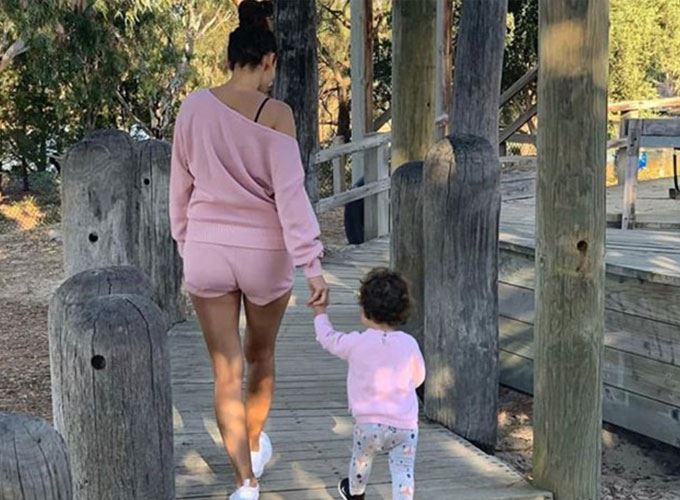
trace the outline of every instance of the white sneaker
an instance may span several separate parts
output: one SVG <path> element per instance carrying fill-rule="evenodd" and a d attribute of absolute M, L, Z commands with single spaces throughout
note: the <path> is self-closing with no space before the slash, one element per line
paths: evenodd
<path fill-rule="evenodd" d="M 260 491 L 259 484 L 254 487 L 250 485 L 250 479 L 247 479 L 242 486 L 229 496 L 229 500 L 258 500 Z"/>
<path fill-rule="evenodd" d="M 259 451 L 255 452 L 251 452 L 251 459 L 252 469 L 255 477 L 259 479 L 263 475 L 265 467 L 268 464 L 272 457 L 273 451 L 271 441 L 269 437 L 265 432 L 261 432 L 259 441 L 260 447 Z"/>

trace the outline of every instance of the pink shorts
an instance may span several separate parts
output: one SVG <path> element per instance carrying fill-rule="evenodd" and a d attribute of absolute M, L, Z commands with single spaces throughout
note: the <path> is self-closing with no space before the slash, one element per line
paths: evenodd
<path fill-rule="evenodd" d="M 203 242 L 186 241 L 183 252 L 185 286 L 191 294 L 206 298 L 213 298 L 237 291 L 241 291 L 249 301 L 257 305 L 266 305 L 281 297 L 291 290 L 293 285 L 294 270 L 293 261 L 286 250 L 269 250 L 235 247 Z"/>

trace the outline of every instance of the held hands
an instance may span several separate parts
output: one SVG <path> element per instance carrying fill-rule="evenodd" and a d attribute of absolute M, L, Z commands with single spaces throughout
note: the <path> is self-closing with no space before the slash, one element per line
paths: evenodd
<path fill-rule="evenodd" d="M 310 290 L 310 297 L 307 303 L 308 306 L 312 308 L 317 315 L 325 313 L 329 302 L 329 288 L 323 276 L 316 276 L 308 279 L 308 283 Z"/>

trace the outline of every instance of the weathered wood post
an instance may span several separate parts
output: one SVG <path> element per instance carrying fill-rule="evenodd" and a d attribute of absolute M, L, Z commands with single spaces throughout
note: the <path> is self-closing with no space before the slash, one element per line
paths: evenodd
<path fill-rule="evenodd" d="M 63 435 L 70 451 L 75 499 L 145 499 L 149 498 L 174 499 L 171 390 L 167 336 L 168 324 L 166 316 L 149 298 L 153 293 L 149 281 L 137 270 L 128 267 L 86 271 L 67 280 L 56 292 L 50 305 L 49 325 L 55 426 Z"/>
<path fill-rule="evenodd" d="M 428 378 L 425 385 L 425 412 L 429 417 L 453 430 L 486 451 L 494 451 L 496 439 L 499 372 L 498 363 L 498 324 L 497 253 L 500 204 L 500 165 L 493 147 L 486 139 L 472 136 L 451 136 L 433 146 L 424 164 L 423 212 L 424 228 L 424 330 L 424 354 L 428 364 Z"/>
<path fill-rule="evenodd" d="M 538 111 L 541 130 L 538 139 L 535 354 L 534 367 L 534 475 L 536 484 L 551 491 L 560 499 L 599 499 L 601 452 L 603 336 L 604 332 L 605 226 L 605 173 L 607 126 L 608 39 L 608 2 L 585 0 L 539 0 L 539 66 Z"/>
<path fill-rule="evenodd" d="M 169 189 L 171 145 L 165 142 L 156 140 L 149 140 L 140 144 L 138 148 L 139 167 L 140 213 L 138 243 L 138 265 L 150 278 L 155 289 L 157 302 L 166 313 L 171 324 L 183 321 L 186 316 L 181 288 L 182 278 L 182 260 L 177 251 L 171 236 L 169 216 Z"/>
<path fill-rule="evenodd" d="M 435 124 L 436 42 L 436 23 L 437 15 L 436 0 L 394 0 L 393 4 L 392 95 L 392 169 L 396 168 L 407 162 L 415 160 L 423 160 L 434 139 Z"/>
<path fill-rule="evenodd" d="M 425 410 L 428 416 L 452 429 L 485 450 L 493 452 L 496 443 L 499 371 L 498 364 L 498 225 L 500 209 L 500 166 L 498 156 L 498 111 L 507 6 L 506 0 L 490 0 L 483 2 L 463 2 L 456 54 L 453 97 L 450 128 L 454 133 L 431 149 L 424 166 L 425 276 L 425 353 L 430 364 L 425 390 Z"/>
<path fill-rule="evenodd" d="M 138 191 L 136 184 L 137 167 L 134 143 L 128 134 L 121 131 L 109 130 L 94 133 L 72 147 L 65 156 L 62 172 L 62 224 L 64 247 L 64 263 L 66 276 L 70 276 L 82 270 L 109 265 L 131 264 L 136 262 L 138 221 L 137 205 Z"/>
<path fill-rule="evenodd" d="M 392 220 L 391 245 L 391 267 L 399 271 L 408 281 L 412 299 L 412 307 L 409 321 L 403 328 L 414 336 L 423 351 L 424 347 L 423 325 L 424 297 L 424 266 L 423 243 L 423 197 L 422 193 L 423 161 L 414 161 L 401 166 L 392 175 L 390 196 Z"/>
<path fill-rule="evenodd" d="M 71 500 L 73 493 L 68 455 L 65 442 L 58 432 L 44 420 L 29 415 L 0 412 L 0 498 L 10 500 Z"/>

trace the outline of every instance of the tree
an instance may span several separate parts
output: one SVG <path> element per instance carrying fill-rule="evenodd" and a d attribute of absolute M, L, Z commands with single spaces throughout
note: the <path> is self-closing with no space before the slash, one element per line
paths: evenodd
<path fill-rule="evenodd" d="M 306 174 L 306 185 L 309 196 L 314 202 L 318 197 L 318 187 L 316 169 L 312 163 L 312 155 L 318 148 L 319 141 L 318 132 L 318 74 L 316 29 L 317 23 L 316 4 L 314 0 L 303 0 L 295 2 L 275 2 L 275 30 L 279 52 L 277 76 L 274 89 L 275 96 L 290 105 L 294 114 L 302 159 Z"/>

